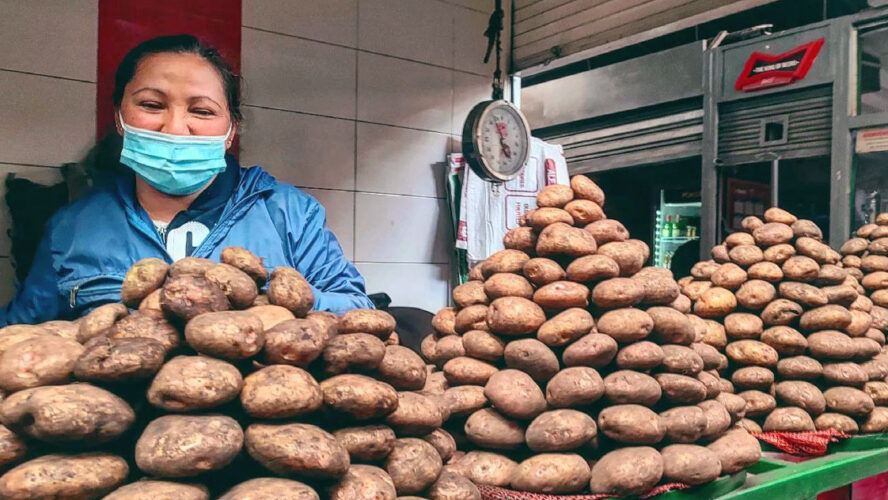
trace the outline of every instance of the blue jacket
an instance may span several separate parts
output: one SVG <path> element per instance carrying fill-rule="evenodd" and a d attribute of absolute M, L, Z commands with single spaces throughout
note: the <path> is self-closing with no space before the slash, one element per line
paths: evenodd
<path fill-rule="evenodd" d="M 138 260 L 149 257 L 172 261 L 148 214 L 135 199 L 132 177 L 122 176 L 109 186 L 97 188 L 89 194 L 62 209 L 50 219 L 27 278 L 17 291 L 15 298 L 0 310 L 0 326 L 23 323 L 33 324 L 54 319 L 73 319 L 101 304 L 119 301 L 122 281 L 128 268 Z M 217 223 L 191 256 L 220 260 L 220 252 L 227 246 L 241 246 L 264 258 L 264 264 L 270 270 L 278 266 L 292 266 L 304 275 L 314 288 L 315 309 L 340 312 L 352 309 L 373 307 L 365 292 L 365 281 L 344 255 L 335 237 L 327 227 L 324 208 L 313 198 L 294 187 L 280 183 L 258 166 L 241 170 L 239 183 Z"/>

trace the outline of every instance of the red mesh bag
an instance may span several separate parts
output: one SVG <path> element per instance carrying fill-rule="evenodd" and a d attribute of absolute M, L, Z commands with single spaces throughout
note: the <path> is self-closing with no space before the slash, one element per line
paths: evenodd
<path fill-rule="evenodd" d="M 760 433 L 754 432 L 750 434 L 757 438 L 786 453 L 797 456 L 816 457 L 826 454 L 829 443 L 849 438 L 849 434 L 833 429 L 828 430 L 801 432 L 764 432 Z"/>
<path fill-rule="evenodd" d="M 478 485 L 483 500 L 599 500 L 609 498 L 616 498 L 615 496 L 606 494 L 590 494 L 556 495 L 516 491 L 485 485 Z M 653 497 L 669 491 L 691 488 L 689 485 L 678 483 L 667 483 L 656 487 L 650 492 L 641 497 L 645 499 Z"/>

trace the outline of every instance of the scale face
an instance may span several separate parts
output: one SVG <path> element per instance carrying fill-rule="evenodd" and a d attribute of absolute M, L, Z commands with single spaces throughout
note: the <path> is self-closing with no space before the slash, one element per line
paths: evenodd
<path fill-rule="evenodd" d="M 469 114 L 463 128 L 463 153 L 469 166 L 482 178 L 497 182 L 508 181 L 518 176 L 528 161 L 531 137 L 529 126 L 522 112 L 507 100 L 491 100 L 478 103 Z"/>

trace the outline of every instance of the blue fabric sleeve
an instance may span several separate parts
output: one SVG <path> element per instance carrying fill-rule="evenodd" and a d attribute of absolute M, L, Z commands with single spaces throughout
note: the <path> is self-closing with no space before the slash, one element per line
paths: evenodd
<path fill-rule="evenodd" d="M 0 309 L 0 327 L 15 324 L 34 324 L 57 319 L 60 312 L 60 297 L 57 282 L 57 274 L 52 263 L 52 247 L 51 243 L 52 231 L 49 225 L 36 252 L 29 274 L 23 284 L 18 285 L 15 297 L 7 304 Z"/>
<path fill-rule="evenodd" d="M 351 262 L 346 259 L 335 236 L 327 227 L 324 207 L 310 197 L 311 203 L 306 211 L 305 222 L 297 241 L 291 241 L 296 267 L 301 271 L 312 286 L 315 296 L 315 309 L 340 313 L 353 309 L 366 308 L 373 309 L 373 304 L 366 295 L 364 279 Z M 291 214 L 290 221 L 301 219 Z M 294 237 L 294 232 L 290 231 L 289 236 Z"/>

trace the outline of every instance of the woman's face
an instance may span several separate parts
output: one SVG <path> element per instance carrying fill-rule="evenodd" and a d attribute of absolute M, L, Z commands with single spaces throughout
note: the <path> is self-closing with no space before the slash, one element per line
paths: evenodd
<path fill-rule="evenodd" d="M 132 79 L 126 86 L 121 103 L 121 112 L 124 123 L 134 127 L 176 135 L 196 135 L 213 136 L 224 135 L 229 129 L 230 115 L 221 77 L 216 69 L 199 55 L 176 53 L 162 53 L 148 56 L 139 63 Z M 226 143 L 226 148 L 230 147 L 235 134 L 236 125 L 231 125 L 232 130 Z M 118 132 L 123 133 L 119 123 Z"/>

